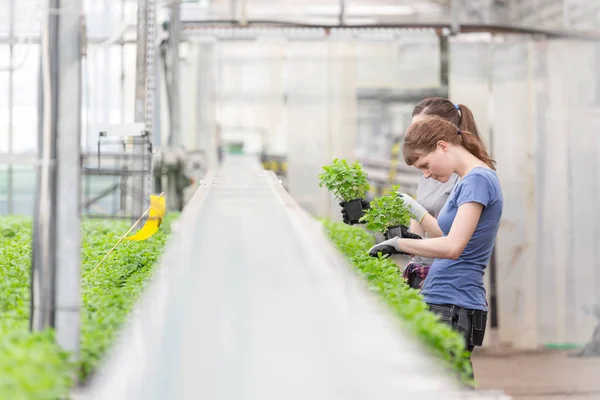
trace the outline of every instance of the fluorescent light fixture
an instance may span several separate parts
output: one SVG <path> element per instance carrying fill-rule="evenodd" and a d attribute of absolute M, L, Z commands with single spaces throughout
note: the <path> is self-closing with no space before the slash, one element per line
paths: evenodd
<path fill-rule="evenodd" d="M 400 15 L 411 15 L 415 12 L 412 6 L 404 5 L 347 5 L 346 10 L 346 14 L 354 16 L 377 16 Z M 327 6 L 316 6 L 304 7 L 301 9 L 301 13 L 307 15 L 316 15 L 331 14 L 338 15 L 341 7 L 329 5 Z"/>
<path fill-rule="evenodd" d="M 255 16 L 267 16 L 271 17 L 284 15 L 291 16 L 338 16 L 340 12 L 340 7 L 335 5 L 324 5 L 320 6 L 297 6 L 293 7 L 287 6 L 252 6 L 247 7 L 247 14 Z M 388 16 L 393 15 L 412 15 L 415 11 L 413 7 L 405 5 L 377 6 L 367 5 L 369 6 L 347 6 L 346 10 L 346 14 L 350 17 L 354 16 L 359 17 Z"/>

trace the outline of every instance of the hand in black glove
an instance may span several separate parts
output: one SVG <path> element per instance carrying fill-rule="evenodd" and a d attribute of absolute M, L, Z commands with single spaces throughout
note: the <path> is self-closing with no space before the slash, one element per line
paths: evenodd
<path fill-rule="evenodd" d="M 374 257 L 378 257 L 378 253 L 382 253 L 383 255 L 402 254 L 410 254 L 405 252 L 400 249 L 398 239 L 404 238 L 411 239 L 422 239 L 421 236 L 415 234 L 408 231 L 408 227 L 402 226 L 400 235 L 390 239 L 384 241 L 372 247 L 368 252 L 369 256 Z"/>
<path fill-rule="evenodd" d="M 359 220 L 349 220 L 345 209 L 344 206 L 347 202 L 341 202 L 338 204 L 342 207 L 341 212 L 343 218 L 343 222 L 346 224 L 351 225 L 359 223 Z M 370 202 L 365 199 L 361 199 L 361 204 L 363 212 L 363 216 L 364 215 L 364 211 L 370 209 Z"/>

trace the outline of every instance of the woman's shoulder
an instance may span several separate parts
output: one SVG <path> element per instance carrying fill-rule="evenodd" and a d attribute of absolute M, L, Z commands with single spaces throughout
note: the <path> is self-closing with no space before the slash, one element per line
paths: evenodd
<path fill-rule="evenodd" d="M 475 182 L 477 181 L 481 182 L 486 181 L 492 184 L 496 184 L 500 182 L 499 181 L 496 171 L 490 168 L 476 167 L 463 177 L 462 182 L 467 183 Z"/>
<path fill-rule="evenodd" d="M 480 167 L 476 167 L 463 177 L 459 186 L 461 191 L 466 189 L 464 187 L 470 187 L 474 190 L 481 190 L 485 187 L 492 197 L 502 197 L 502 191 L 499 179 L 495 170 L 488 168 Z"/>

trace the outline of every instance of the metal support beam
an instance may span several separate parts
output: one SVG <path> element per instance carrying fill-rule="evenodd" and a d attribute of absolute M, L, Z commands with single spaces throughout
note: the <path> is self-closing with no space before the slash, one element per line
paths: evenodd
<path fill-rule="evenodd" d="M 359 33 L 366 30 L 387 29 L 441 29 L 445 28 L 452 29 L 452 24 L 446 19 L 442 22 L 406 21 L 391 23 L 361 24 L 347 24 L 343 26 L 327 24 L 315 24 L 291 21 L 273 20 L 249 20 L 244 26 L 240 26 L 237 21 L 225 20 L 187 20 L 183 22 L 183 29 L 187 38 L 192 39 L 196 36 L 209 35 L 221 38 L 230 38 L 251 40 L 262 35 L 273 34 L 294 37 L 314 37 L 320 29 L 322 34 L 333 29 Z M 557 38 L 574 39 L 588 41 L 600 41 L 600 33 L 596 30 L 566 29 L 549 29 L 526 26 L 515 24 L 505 24 L 473 23 L 466 22 L 456 24 L 457 33 L 483 33 L 533 35 L 548 38 Z M 307 28 L 308 30 L 303 31 L 296 28 Z M 221 28 L 231 28 L 226 30 Z"/>
<path fill-rule="evenodd" d="M 340 8 L 339 21 L 339 25 L 341 26 L 345 25 L 346 15 L 346 0 L 340 0 Z"/>
<path fill-rule="evenodd" d="M 56 122 L 57 116 L 56 109 L 58 88 L 58 13 L 47 14 L 42 19 L 41 71 L 40 78 L 42 84 L 41 91 L 39 113 L 39 139 L 38 148 L 41 165 L 38 169 L 38 178 L 36 194 L 34 215 L 31 287 L 31 298 L 30 329 L 35 330 L 41 330 L 54 326 L 55 319 L 54 315 L 55 269 L 56 265 L 55 250 L 56 226 L 55 222 L 56 208 L 56 138 Z M 59 0 L 49 0 L 49 8 L 54 9 L 58 8 Z"/>
<path fill-rule="evenodd" d="M 450 7 L 451 20 L 450 21 L 450 29 L 452 34 L 456 34 L 460 32 L 460 20 L 461 0 L 451 0 Z"/>
<path fill-rule="evenodd" d="M 59 0 L 60 10 L 69 10 L 69 13 L 61 13 L 58 34 L 58 42 L 60 46 L 58 57 L 59 69 L 57 136 L 57 195 L 61 197 L 56 207 L 56 310 L 55 325 L 57 342 L 65 349 L 77 354 L 79 349 L 81 296 L 80 290 L 81 248 L 81 212 L 80 208 L 81 186 L 81 113 L 82 95 L 81 80 L 82 32 L 83 0 Z"/>
<path fill-rule="evenodd" d="M 448 35 L 445 33 L 449 32 L 445 29 L 441 29 L 439 34 L 440 52 L 440 82 L 441 86 L 447 88 L 449 84 L 449 77 L 448 79 L 449 72 L 450 56 Z"/>
<path fill-rule="evenodd" d="M 147 78 L 151 73 L 147 68 L 147 48 L 146 44 L 148 35 L 148 6 L 149 0 L 138 0 L 137 21 L 136 72 L 134 118 L 134 122 L 145 122 L 147 84 Z M 131 213 L 133 222 L 143 214 L 143 195 L 141 199 L 136 199 L 133 194 L 135 190 L 140 190 L 144 187 L 143 176 L 124 178 L 123 187 L 132 189 L 123 195 L 126 202 L 129 196 Z M 134 161 L 130 168 L 136 170 L 141 169 L 139 163 Z M 123 213 L 129 208 L 126 204 L 122 204 L 121 206 Z M 134 153 L 139 153 L 138 149 L 134 149 Z M 128 185 L 127 179 L 131 180 Z"/>
<path fill-rule="evenodd" d="M 14 70 L 13 66 L 14 60 L 14 45 L 12 41 L 14 38 L 15 7 L 16 0 L 10 0 L 9 11 L 9 36 L 10 40 L 9 51 L 8 91 L 8 153 L 12 155 L 13 149 L 13 119 L 14 115 L 13 111 L 14 91 Z M 13 214 L 13 166 L 9 164 L 7 174 L 7 214 Z"/>
<path fill-rule="evenodd" d="M 49 0 L 50 11 L 68 9 L 68 13 L 48 12 L 44 19 L 41 61 L 42 100 L 39 149 L 41 164 L 38 170 L 38 186 L 36 196 L 32 274 L 32 306 L 30 324 L 31 330 L 41 330 L 51 327 L 55 328 L 57 342 L 66 350 L 77 354 L 79 350 L 80 318 L 81 299 L 80 292 L 80 271 L 81 225 L 79 206 L 81 169 L 80 161 L 81 101 L 81 36 L 82 0 Z M 57 201 L 58 192 L 61 200 Z"/>
<path fill-rule="evenodd" d="M 178 148 L 182 146 L 181 129 L 180 90 L 180 63 L 179 48 L 181 40 L 180 0 L 172 0 L 168 30 L 169 34 L 167 56 L 169 60 L 166 72 L 167 95 L 169 106 L 169 128 L 168 146 L 172 149 Z M 169 169 L 169 173 L 167 177 L 167 189 L 166 194 L 167 208 L 171 210 L 181 210 L 181 206 L 183 193 L 178 190 L 178 182 L 181 172 L 179 169 Z"/>
<path fill-rule="evenodd" d="M 169 22 L 169 45 L 170 67 L 167 76 L 167 83 L 170 87 L 169 94 L 170 129 L 168 141 L 168 146 L 180 146 L 181 143 L 180 90 L 180 63 L 179 48 L 181 40 L 180 2 L 180 0 L 172 0 L 170 17 Z"/>
<path fill-rule="evenodd" d="M 136 77 L 135 98 L 135 122 L 144 122 L 146 129 L 151 139 L 153 133 L 154 113 L 155 71 L 156 6 L 156 0 L 138 0 L 137 43 Z M 132 179 L 132 190 L 129 194 L 131 199 L 131 213 L 133 222 L 141 216 L 149 201 L 148 197 L 152 188 L 152 172 L 147 175 Z M 145 170 L 144 160 L 134 160 L 132 170 Z M 133 154 L 143 154 L 146 150 L 143 144 L 137 144 Z M 143 194 L 138 198 L 134 195 L 135 191 Z"/>
<path fill-rule="evenodd" d="M 125 124 L 126 118 L 126 102 L 127 98 L 126 93 L 126 85 L 125 62 L 125 44 L 120 42 L 120 91 L 121 97 L 120 122 Z M 120 15 L 120 20 L 125 20 L 125 0 L 121 0 Z"/>
<path fill-rule="evenodd" d="M 121 185 L 117 183 L 112 185 L 107 188 L 104 189 L 99 193 L 95 196 L 86 199 L 82 205 L 82 208 L 87 210 L 90 206 L 109 195 L 118 190 L 120 186 Z"/>
<path fill-rule="evenodd" d="M 148 0 L 138 0 L 137 19 L 137 30 L 136 63 L 135 97 L 134 116 L 134 122 L 145 122 L 145 105 L 146 83 L 146 76 L 148 72 L 146 69 L 146 48 L 148 4 Z"/>

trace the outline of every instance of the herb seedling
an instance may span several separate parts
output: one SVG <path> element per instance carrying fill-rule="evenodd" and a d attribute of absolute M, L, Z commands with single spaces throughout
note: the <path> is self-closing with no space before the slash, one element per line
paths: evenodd
<path fill-rule="evenodd" d="M 394 185 L 390 191 L 384 195 L 376 198 L 370 203 L 371 208 L 365 212 L 364 216 L 360 220 L 360 222 L 366 222 L 365 227 L 369 230 L 386 234 L 389 229 L 395 227 L 402 225 L 407 226 L 412 216 L 410 212 L 406 207 L 402 198 L 399 194 L 399 185 Z"/>
<path fill-rule="evenodd" d="M 341 202 L 347 202 L 358 199 L 364 199 L 370 186 L 367 180 L 367 175 L 362 168 L 361 164 L 357 162 L 350 164 L 344 159 L 339 159 L 335 158 L 331 164 L 323 167 L 324 172 L 319 175 L 320 182 L 319 185 L 321 187 L 325 186 L 329 191 L 333 193 L 337 200 Z"/>
<path fill-rule="evenodd" d="M 344 159 L 336 159 L 329 165 L 323 167 L 324 172 L 319 175 L 320 182 L 319 187 L 325 186 L 333 194 L 345 211 L 346 218 L 353 223 L 357 223 L 364 213 L 363 206 L 363 202 L 365 202 L 366 193 L 369 189 L 369 184 L 367 180 L 367 175 L 363 170 L 361 164 L 357 162 L 350 164 Z"/>

